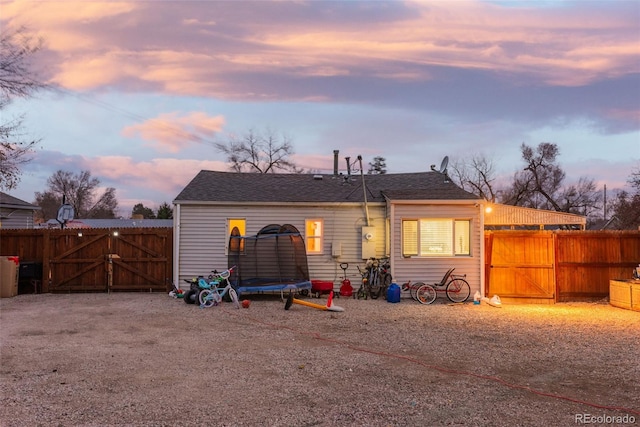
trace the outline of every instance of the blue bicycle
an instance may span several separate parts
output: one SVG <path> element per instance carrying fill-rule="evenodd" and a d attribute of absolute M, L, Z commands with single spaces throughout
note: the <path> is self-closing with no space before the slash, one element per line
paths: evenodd
<path fill-rule="evenodd" d="M 234 266 L 220 273 L 214 272 L 211 279 L 207 282 L 204 278 L 199 278 L 199 286 L 201 289 L 198 295 L 198 299 L 201 308 L 211 307 L 220 304 L 227 293 L 237 309 L 241 308 L 240 307 L 238 296 L 236 291 L 228 280 L 235 267 Z"/>

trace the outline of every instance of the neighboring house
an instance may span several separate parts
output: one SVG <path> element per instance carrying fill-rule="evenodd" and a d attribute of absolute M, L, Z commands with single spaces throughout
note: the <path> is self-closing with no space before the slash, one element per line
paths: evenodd
<path fill-rule="evenodd" d="M 263 227 L 270 224 L 293 224 L 304 236 L 311 279 L 333 281 L 337 290 L 343 273 L 339 263 L 349 263 L 348 276 L 356 290 L 360 279 L 356 266 L 363 267 L 369 257 L 389 257 L 394 281 L 399 284 L 408 281 L 438 282 L 449 268 L 455 267 L 458 274 L 466 274 L 471 287 L 471 296 L 478 290 L 484 290 L 484 247 L 483 230 L 484 200 L 456 186 L 443 173 L 435 172 L 343 176 L 335 171 L 333 175 L 232 173 L 202 170 L 174 199 L 174 283 L 227 266 L 227 249 L 230 231 L 237 226 L 242 235 L 253 236 Z"/>
<path fill-rule="evenodd" d="M 7 229 L 29 229 L 34 228 L 34 212 L 41 209 L 41 208 L 2 192 L 0 192 L 0 228 Z"/>

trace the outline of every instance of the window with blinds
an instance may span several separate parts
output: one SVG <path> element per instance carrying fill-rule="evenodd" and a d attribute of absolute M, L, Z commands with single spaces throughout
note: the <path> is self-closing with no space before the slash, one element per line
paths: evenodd
<path fill-rule="evenodd" d="M 407 257 L 414 256 L 470 256 L 470 220 L 438 219 L 422 219 L 416 220 L 402 220 L 402 248 L 403 256 Z"/>
<path fill-rule="evenodd" d="M 403 220 L 402 223 L 402 252 L 404 257 L 414 256 L 418 255 L 418 220 Z"/>

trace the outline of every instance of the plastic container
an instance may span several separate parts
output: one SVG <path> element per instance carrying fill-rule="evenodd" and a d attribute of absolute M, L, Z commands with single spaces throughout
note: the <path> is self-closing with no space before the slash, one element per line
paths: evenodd
<path fill-rule="evenodd" d="M 482 297 L 479 291 L 475 291 L 477 292 L 474 295 L 474 299 L 473 304 L 475 305 L 479 305 L 481 302 Z"/>
<path fill-rule="evenodd" d="M 387 301 L 391 303 L 399 303 L 400 301 L 401 290 L 399 286 L 395 283 L 392 283 L 389 287 L 387 291 Z"/>

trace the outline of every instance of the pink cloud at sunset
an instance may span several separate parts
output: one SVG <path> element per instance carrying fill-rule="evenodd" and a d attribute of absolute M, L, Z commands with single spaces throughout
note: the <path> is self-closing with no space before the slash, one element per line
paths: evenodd
<path fill-rule="evenodd" d="M 236 21 L 221 21 L 237 6 L 231 2 L 209 2 L 163 3 L 171 14 L 162 16 L 155 12 L 153 3 L 128 2 L 35 2 L 9 2 L 8 15 L 16 24 L 28 22 L 44 37 L 48 48 L 61 57 L 61 63 L 53 73 L 51 80 L 69 89 L 84 90 L 94 87 L 117 85 L 132 78 L 151 84 L 159 84 L 167 93 L 237 97 L 249 97 L 251 93 L 266 93 L 259 80 L 252 81 L 253 89 L 239 92 L 232 90 L 231 73 L 259 68 L 261 73 L 284 73 L 293 76 L 341 75 L 370 73 L 390 79 L 406 76 L 406 65 L 433 65 L 526 74 L 542 82 L 563 85 L 581 85 L 605 75 L 619 75 L 629 72 L 640 51 L 633 16 L 624 16 L 624 8 L 613 8 L 605 15 L 595 8 L 580 11 L 526 8 L 516 10 L 480 2 L 405 2 L 405 14 L 394 18 L 355 22 L 318 20 L 268 13 L 260 23 L 250 20 L 245 10 L 234 10 Z M 159 27 L 169 30 L 161 46 L 153 41 Z M 598 33 L 616 28 L 616 37 L 600 38 Z M 311 6 L 302 1 L 294 7 L 303 13 Z M 424 69 L 422 79 L 430 78 Z M 415 68 L 411 76 L 418 78 Z"/>
<path fill-rule="evenodd" d="M 149 190 L 165 194 L 167 200 L 171 200 L 177 195 L 184 185 L 192 179 L 197 171 L 204 169 L 211 170 L 223 170 L 227 167 L 224 162 L 203 160 L 184 160 L 164 158 L 158 158 L 142 161 L 138 161 L 130 157 L 122 156 L 102 156 L 104 157 L 84 158 L 83 165 L 91 171 L 94 176 L 104 177 L 102 181 L 117 180 L 125 184 L 118 192 L 126 192 L 126 185 L 142 185 Z"/>
<path fill-rule="evenodd" d="M 130 138 L 138 136 L 146 141 L 153 142 L 145 146 L 155 147 L 159 151 L 165 151 L 174 153 L 178 152 L 190 142 L 201 142 L 204 140 L 209 140 L 222 130 L 225 121 L 223 116 L 210 117 L 205 112 L 192 112 L 186 115 L 181 116 L 176 112 L 162 114 L 155 118 L 141 123 L 126 127 L 122 131 L 123 136 Z"/>

